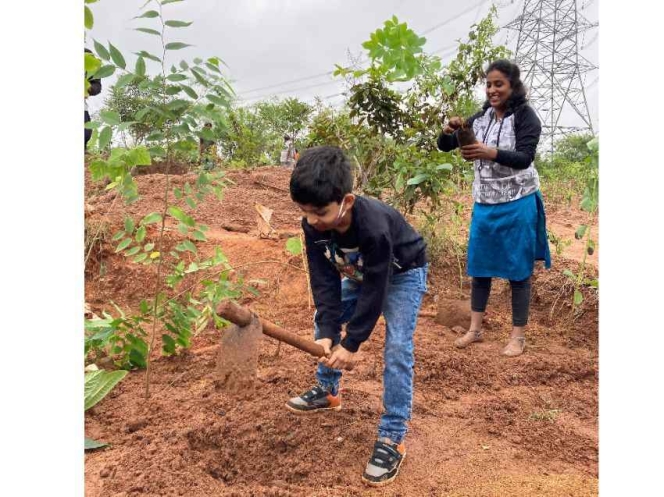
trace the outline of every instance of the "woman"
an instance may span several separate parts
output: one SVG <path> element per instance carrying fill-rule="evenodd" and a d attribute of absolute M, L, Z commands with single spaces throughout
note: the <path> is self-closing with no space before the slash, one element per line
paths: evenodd
<path fill-rule="evenodd" d="M 488 301 L 493 277 L 508 279 L 511 284 L 513 328 L 510 339 L 502 353 L 507 356 L 519 356 L 525 348 L 524 330 L 528 320 L 531 286 L 531 278 L 536 260 L 544 260 L 546 269 L 551 267 L 550 255 L 546 232 L 544 207 L 539 189 L 539 177 L 533 162 L 541 132 L 541 126 L 535 111 L 528 105 L 525 87 L 520 79 L 520 71 L 517 65 L 505 60 L 497 60 L 491 64 L 486 72 L 486 99 L 482 110 L 467 120 L 466 126 L 472 126 L 477 142 L 459 148 L 464 159 L 474 161 L 474 180 L 472 190 L 474 203 L 468 248 L 468 275 L 472 277 L 471 302 L 471 324 L 468 332 L 454 342 L 457 347 L 464 348 L 474 342 L 482 341 L 482 320 Z M 460 117 L 452 117 L 438 139 L 438 148 L 443 151 L 450 151 L 460 146 L 457 136 L 463 122 Z"/>

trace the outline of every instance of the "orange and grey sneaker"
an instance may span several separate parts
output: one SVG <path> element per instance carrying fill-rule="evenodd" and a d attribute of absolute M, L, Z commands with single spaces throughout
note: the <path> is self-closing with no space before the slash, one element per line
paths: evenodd
<path fill-rule="evenodd" d="M 339 394 L 333 395 L 318 385 L 296 397 L 291 398 L 286 404 L 287 408 L 294 412 L 307 414 L 322 411 L 339 411 L 341 408 L 341 399 Z"/>
<path fill-rule="evenodd" d="M 375 442 L 373 452 L 367 464 L 362 477 L 363 482 L 371 486 L 377 487 L 386 485 L 392 482 L 397 476 L 401 465 L 406 455 L 405 443 L 395 444 L 388 438 L 381 438 Z"/>

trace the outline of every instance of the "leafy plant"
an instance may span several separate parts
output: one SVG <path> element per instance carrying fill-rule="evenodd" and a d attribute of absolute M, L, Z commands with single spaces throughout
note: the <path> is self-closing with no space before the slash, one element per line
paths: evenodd
<path fill-rule="evenodd" d="M 394 192 L 392 202 L 405 212 L 412 212 L 417 202 L 426 201 L 433 210 L 454 188 L 466 184 L 469 171 L 457 153 L 444 154 L 436 149 L 436 138 L 440 131 L 440 116 L 455 113 L 466 115 L 474 112 L 479 105 L 474 96 L 474 91 L 484 75 L 483 67 L 486 61 L 505 56 L 509 53 L 505 47 L 493 45 L 492 38 L 498 29 L 495 23 L 497 12 L 493 7 L 487 17 L 471 27 L 467 42 L 460 42 L 456 59 L 444 68 L 440 58 L 423 53 L 424 38 L 419 37 L 404 23 L 399 23 L 395 17 L 385 22 L 384 28 L 376 30 L 363 46 L 367 50 L 371 63 L 367 69 L 353 70 L 337 66 L 335 74 L 341 76 L 351 75 L 361 80 L 351 87 L 348 101 L 350 124 L 344 128 L 345 136 L 337 141 L 348 149 L 360 173 L 359 186 L 362 191 L 379 196 L 387 189 Z M 316 133 L 328 119 L 314 117 L 311 129 Z M 408 83 L 407 89 L 402 91 L 403 83 Z M 402 87 L 394 86 L 398 81 Z"/>
<path fill-rule="evenodd" d="M 590 153 L 584 160 L 589 172 L 587 182 L 580 204 L 580 209 L 587 213 L 587 222 L 579 226 L 575 233 L 575 238 L 579 240 L 585 240 L 585 248 L 584 255 L 577 273 L 567 270 L 563 273 L 574 283 L 574 290 L 572 311 L 574 313 L 584 300 L 581 290 L 581 286 L 589 286 L 597 290 L 600 282 L 596 279 L 590 279 L 586 277 L 586 256 L 594 254 L 596 243 L 592 234 L 592 228 L 596 222 L 599 205 L 599 138 L 596 137 L 587 142 L 587 147 Z"/>
<path fill-rule="evenodd" d="M 226 183 L 224 172 L 199 171 L 195 179 L 175 188 L 171 185 L 170 168 L 179 153 L 187 153 L 197 148 L 199 139 L 215 140 L 213 132 L 199 124 L 229 106 L 234 92 L 222 74 L 223 61 L 218 57 L 194 58 L 192 62 L 184 60 L 168 68 L 165 62 L 166 53 L 186 49 L 190 44 L 167 40 L 167 31 L 189 27 L 191 22 L 165 18 L 164 7 L 174 0 L 149 0 L 135 19 L 148 24 L 135 28 L 140 32 L 159 39 L 162 49 L 160 56 L 142 50 L 138 52 L 134 67 L 130 70 L 123 54 L 112 44 L 104 45 L 95 40 L 94 46 L 97 56 L 106 63 L 94 73 L 95 78 L 121 72 L 114 90 L 131 85 L 151 96 L 122 114 L 120 108 L 101 111 L 99 120 L 89 124 L 99 153 L 90 163 L 93 179 L 110 181 L 106 189 L 117 189 L 128 204 L 138 199 L 138 189 L 131 173 L 133 168 L 148 165 L 155 161 L 164 163 L 166 176 L 162 209 L 139 219 L 125 218 L 122 229 L 113 236 L 115 251 L 137 264 L 156 266 L 153 296 L 143 299 L 138 313 L 127 316 L 116 307 L 117 317 L 106 313 L 101 321 L 87 323 L 86 353 L 89 360 L 106 354 L 121 368 L 147 368 L 145 395 L 149 397 L 151 352 L 156 344 L 157 330 L 161 329 L 162 354 L 170 355 L 190 345 L 191 338 L 211 321 L 218 327 L 225 324 L 214 311 L 221 300 L 239 295 L 238 284 L 229 281 L 230 264 L 218 247 L 211 256 L 202 256 L 196 243 L 205 241 L 208 227 L 196 221 L 192 214 L 208 195 L 220 196 Z M 137 124 L 150 122 L 150 132 L 144 139 L 145 146 L 112 147 L 113 136 Z M 173 242 L 165 237 L 167 223 L 177 229 L 179 240 Z M 149 64 L 158 63 L 159 73 L 153 76 L 148 74 Z"/>
<path fill-rule="evenodd" d="M 127 375 L 127 371 L 114 371 L 96 370 L 85 373 L 84 408 L 86 411 L 91 408 L 99 402 Z M 108 445 L 102 442 L 98 442 L 85 437 L 85 450 L 99 448 Z"/>

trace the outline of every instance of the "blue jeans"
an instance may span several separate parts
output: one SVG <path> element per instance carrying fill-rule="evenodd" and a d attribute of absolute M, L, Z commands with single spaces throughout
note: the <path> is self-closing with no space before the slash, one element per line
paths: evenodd
<path fill-rule="evenodd" d="M 386 333 L 384 355 L 383 394 L 383 403 L 384 411 L 381 417 L 377 436 L 390 438 L 394 443 L 400 443 L 408 431 L 406 424 L 411 418 L 413 393 L 414 344 L 413 337 L 423 296 L 426 291 L 428 265 L 398 274 L 393 274 L 390 280 L 383 312 L 386 324 Z M 352 318 L 362 285 L 345 277 L 342 281 L 341 295 L 343 311 L 341 320 L 343 325 Z M 325 389 L 336 395 L 343 372 L 319 364 L 316 374 L 317 381 Z M 319 331 L 314 322 L 314 338 L 319 339 Z M 337 336 L 333 341 L 333 345 L 339 344 L 341 336 Z"/>

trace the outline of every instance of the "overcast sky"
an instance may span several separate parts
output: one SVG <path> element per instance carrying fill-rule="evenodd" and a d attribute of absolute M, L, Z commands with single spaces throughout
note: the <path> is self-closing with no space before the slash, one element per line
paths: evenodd
<path fill-rule="evenodd" d="M 239 97 L 247 103 L 274 95 L 281 97 L 294 96 L 310 102 L 317 95 L 324 98 L 326 103 L 336 106 L 342 102 L 343 80 L 324 74 L 334 70 L 334 64 L 349 65 L 348 52 L 356 57 L 364 54 L 361 44 L 393 14 L 406 23 L 419 35 L 426 37 L 425 51 L 441 56 L 444 62 L 452 59 L 457 39 L 466 37 L 471 25 L 486 15 L 491 5 L 491 1 L 414 0 L 242 0 L 233 2 L 221 0 L 187 0 L 164 6 L 165 18 L 194 21 L 190 27 L 182 29 L 168 29 L 169 41 L 183 41 L 195 46 L 167 53 L 169 65 L 184 58 L 218 56 L 228 64 L 227 75 Z M 110 41 L 122 51 L 132 68 L 135 58 L 132 53 L 142 49 L 158 54 L 160 50 L 158 37 L 134 31 L 135 27 L 158 27 L 155 19 L 131 19 L 140 13 L 145 0 L 102 0 L 91 5 L 95 18 L 94 28 L 88 33 L 87 44 L 91 48 L 93 38 L 103 42 Z M 598 70 L 586 74 L 587 94 L 593 124 L 598 130 Z M 494 0 L 499 9 L 499 25 L 503 26 L 521 13 L 523 0 Z M 587 47 L 580 52 L 591 62 L 598 66 L 598 27 L 586 33 L 581 40 Z M 598 21 L 598 2 L 594 0 L 578 0 L 582 15 L 592 22 Z M 502 29 L 493 40 L 498 43 L 506 43 L 511 50 L 516 48 L 517 31 Z M 88 99 L 90 111 L 97 111 L 103 104 L 103 95 Z M 157 65 L 148 60 L 148 71 L 157 72 Z M 563 124 L 579 124 L 579 120 L 569 121 Z"/>

